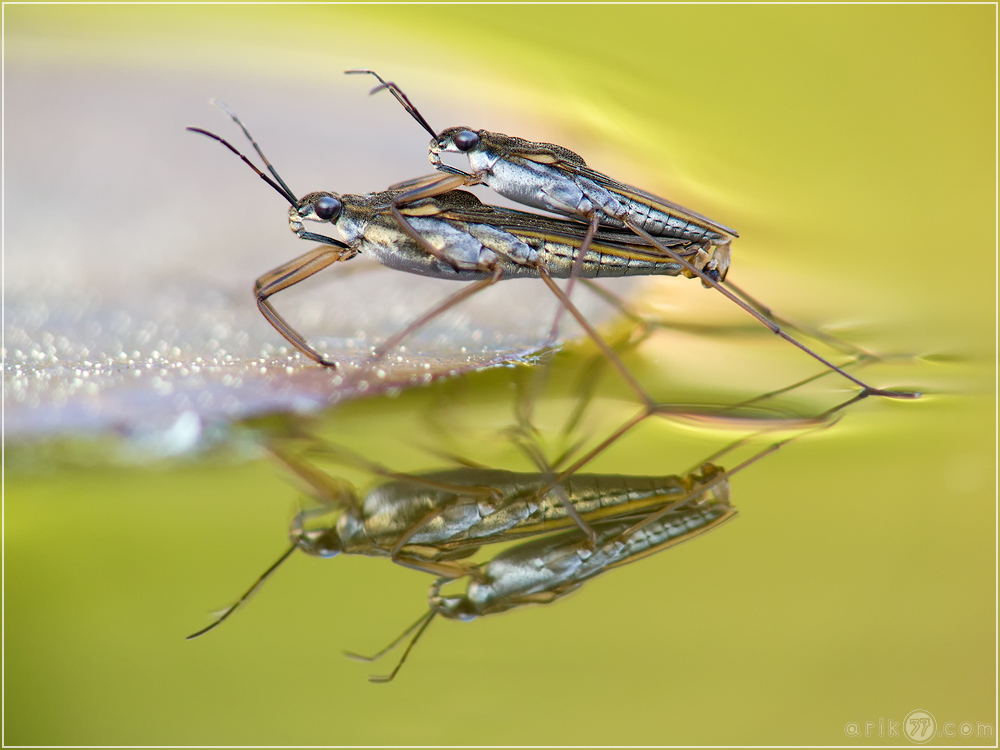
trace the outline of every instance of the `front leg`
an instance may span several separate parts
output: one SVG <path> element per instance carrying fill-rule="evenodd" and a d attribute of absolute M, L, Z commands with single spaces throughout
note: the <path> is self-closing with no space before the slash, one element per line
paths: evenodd
<path fill-rule="evenodd" d="M 400 207 L 449 192 L 466 185 L 468 176 L 463 175 L 432 175 L 400 184 L 395 187 L 408 188 L 394 198 L 390 210 L 402 230 L 426 252 L 443 263 L 451 266 L 457 272 L 461 269 L 446 256 L 444 251 L 437 248 L 413 227 L 401 211 Z"/>
<path fill-rule="evenodd" d="M 352 249 L 344 251 L 334 246 L 326 245 L 314 249 L 289 262 L 278 267 L 260 276 L 255 283 L 255 294 L 259 310 L 277 331 L 298 350 L 314 361 L 325 366 L 336 367 L 337 363 L 329 360 L 312 348 L 300 334 L 285 321 L 267 299 L 272 295 L 306 279 L 335 262 L 352 258 L 357 253 Z"/>

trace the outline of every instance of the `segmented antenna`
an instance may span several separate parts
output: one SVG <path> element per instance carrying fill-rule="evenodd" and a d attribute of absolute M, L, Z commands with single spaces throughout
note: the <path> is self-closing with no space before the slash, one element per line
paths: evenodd
<path fill-rule="evenodd" d="M 264 154 L 259 146 L 239 117 L 226 105 L 222 102 L 216 99 L 212 99 L 211 103 L 217 106 L 230 116 L 233 121 L 237 124 L 251 143 L 256 152 L 265 164 L 268 170 L 289 196 L 294 194 L 278 174 Z"/>
<path fill-rule="evenodd" d="M 284 185 L 283 181 L 279 184 L 265 174 L 244 155 L 231 144 L 222 137 L 201 128 L 193 127 L 187 127 L 186 130 L 204 135 L 219 142 L 235 154 L 259 176 L 273 188 L 293 206 L 297 206 L 297 200 L 292 192 Z"/>
<path fill-rule="evenodd" d="M 390 91 L 397 100 L 410 115 L 430 134 L 432 138 L 437 138 L 438 134 L 434 131 L 401 89 L 393 82 L 387 82 L 373 70 L 363 69 L 351 69 L 344 72 L 347 74 L 370 74 L 380 81 L 380 85 L 372 89 L 369 94 L 374 94 L 381 90 L 386 89 Z"/>
<path fill-rule="evenodd" d="M 187 640 L 195 639 L 214 629 L 223 622 L 239 609 L 251 596 L 255 594 L 263 584 L 297 548 L 298 544 L 293 544 L 279 559 L 268 568 L 246 592 L 240 597 L 238 601 L 223 612 L 216 620 L 206 627 L 186 637 Z"/>

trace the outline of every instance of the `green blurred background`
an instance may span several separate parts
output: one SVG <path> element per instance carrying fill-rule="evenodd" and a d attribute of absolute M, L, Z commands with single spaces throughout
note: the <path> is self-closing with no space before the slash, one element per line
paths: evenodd
<path fill-rule="evenodd" d="M 740 230 L 731 276 L 788 315 L 825 324 L 877 351 L 915 355 L 863 371 L 879 384 L 915 386 L 929 394 L 918 403 L 864 401 L 834 431 L 793 445 L 733 481 L 739 520 L 697 542 L 603 577 L 564 601 L 467 624 L 437 621 L 393 685 L 368 685 L 368 667 L 343 660 L 340 649 L 376 650 L 422 610 L 428 577 L 375 559 L 292 560 L 244 612 L 204 640 L 183 641 L 280 554 L 296 493 L 270 463 L 219 458 L 159 465 L 71 467 L 45 444 L 11 445 L 20 458 L 5 474 L 5 742 L 9 744 L 899 744 L 877 727 L 920 707 L 944 722 L 995 722 L 995 7 L 987 6 L 4 6 L 6 76 L 63 66 L 98 79 L 128 71 L 164 88 L 197 77 L 199 101 L 233 78 L 273 91 L 289 80 L 314 82 L 315 97 L 343 96 L 343 117 L 374 105 L 357 86 L 347 95 L 341 69 L 366 65 L 399 82 L 436 128 L 465 123 L 566 145 L 603 171 L 696 208 Z M 352 403 L 326 418 L 338 440 L 401 471 L 430 467 L 422 443 L 518 469 L 516 451 L 491 435 L 510 421 L 514 372 L 502 369 L 385 400 Z M 753 367 L 735 364 L 720 344 L 660 337 L 630 360 L 658 394 L 661 374 L 710 389 L 758 392 L 812 372 L 809 362 L 766 338 L 743 345 L 764 355 Z M 650 422 L 593 466 L 596 471 L 655 474 L 680 472 L 732 438 L 733 430 L 685 430 Z M 597 436 L 635 411 L 618 383 L 609 377 L 585 429 Z M 315 153 L 348 149 L 331 121 L 329 143 L 291 143 L 281 161 L 305 176 Z M 544 402 L 538 426 L 555 430 L 571 404 L 567 396 Z M 414 157 L 397 178 L 420 173 L 426 136 L 405 120 L 399 132 L 413 132 Z M 847 392 L 829 378 L 807 406 L 837 403 Z M 669 281 L 645 288 L 650 300 L 683 301 Z M 844 727 L 870 721 L 875 734 L 851 738 Z M 74 139 L 73 122 L 54 122 L 53 137 Z M 236 197 L 223 219 L 247 222 Z M 114 141 L 117 113 L 109 110 L 105 146 Z M 288 181 L 323 188 L 324 173 Z M 309 118 L 304 101 L 281 116 Z M 247 289 L 257 269 L 236 269 Z M 406 116 L 384 101 L 383 117 Z M 559 365 L 572 374 L 581 352 Z"/>

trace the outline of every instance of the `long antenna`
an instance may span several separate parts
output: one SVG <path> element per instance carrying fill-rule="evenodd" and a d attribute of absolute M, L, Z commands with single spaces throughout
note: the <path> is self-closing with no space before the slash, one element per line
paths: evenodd
<path fill-rule="evenodd" d="M 430 134 L 432 138 L 437 138 L 438 134 L 431 127 L 401 89 L 393 82 L 387 82 L 373 70 L 363 69 L 351 69 L 344 72 L 347 74 L 370 74 L 380 81 L 380 85 L 371 90 L 370 94 L 374 94 L 379 91 L 385 89 L 389 90 L 397 100 L 410 115 Z"/>
<path fill-rule="evenodd" d="M 227 106 L 219 100 L 213 99 L 210 101 L 217 106 L 230 116 L 233 121 L 237 124 L 251 143 L 256 152 L 265 164 L 268 170 L 289 195 L 294 195 L 263 153 L 261 149 L 246 127 L 237 115 Z"/>
<path fill-rule="evenodd" d="M 187 127 L 186 130 L 204 135 L 219 142 L 235 154 L 255 172 L 260 177 L 273 188 L 293 206 L 297 206 L 297 200 L 292 192 L 285 187 L 283 181 L 279 184 L 265 174 L 244 155 L 232 145 L 222 137 L 203 129 L 195 127 Z"/>
<path fill-rule="evenodd" d="M 241 596 L 237 602 L 225 610 L 216 620 L 206 627 L 186 637 L 187 640 L 195 639 L 214 629 L 227 619 L 249 599 L 278 568 L 281 564 L 287 560 L 296 549 L 298 545 L 294 543 L 279 559 L 268 568 L 246 592 Z"/>
<path fill-rule="evenodd" d="M 271 164 L 238 116 L 224 104 L 213 99 L 212 103 L 219 107 L 231 117 L 242 130 L 272 175 L 274 179 L 265 174 L 242 153 L 222 137 L 201 128 L 188 127 L 187 130 L 204 135 L 221 143 L 236 155 L 260 177 L 288 201 L 293 208 L 299 209 L 299 201 Z M 317 233 L 307 232 L 303 228 L 295 232 L 302 239 L 315 241 L 346 249 L 348 245 L 338 240 Z M 280 331 L 281 329 L 265 311 L 265 315 Z"/>

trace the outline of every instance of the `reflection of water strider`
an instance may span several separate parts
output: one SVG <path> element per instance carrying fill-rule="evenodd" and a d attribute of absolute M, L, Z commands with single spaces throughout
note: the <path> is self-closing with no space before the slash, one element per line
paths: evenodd
<path fill-rule="evenodd" d="M 308 511 L 299 513 L 291 527 L 292 546 L 231 606 L 211 624 L 187 637 L 193 639 L 215 628 L 240 608 L 296 549 L 324 557 L 347 553 L 390 557 L 397 562 L 440 576 L 430 591 L 431 609 L 388 648 L 419 627 L 396 668 L 386 679 L 392 679 L 435 614 L 458 620 L 503 611 L 523 604 L 552 602 L 604 571 L 637 560 L 704 533 L 737 513 L 729 504 L 729 478 L 804 434 L 833 426 L 835 413 L 866 397 L 862 392 L 816 418 L 809 428 L 765 448 L 728 471 L 706 462 L 700 470 L 683 476 L 651 477 L 572 474 L 560 476 L 465 468 L 414 475 L 390 474 L 397 479 L 372 490 L 362 502 L 352 486 L 277 448 L 272 452 L 305 483 L 325 514 L 330 508 L 342 510 L 334 524 L 306 529 Z M 514 540 L 530 535 L 540 538 L 506 551 L 482 566 L 462 561 L 484 544 Z M 569 507 L 593 525 L 594 537 L 582 530 L 544 537 L 548 531 L 574 524 Z M 447 581 L 469 576 L 470 588 L 464 597 L 442 596 L 440 590 Z M 747 441 L 745 437 L 712 456 L 713 460 Z"/>
<path fill-rule="evenodd" d="M 309 527 L 310 510 L 298 513 L 290 530 L 291 546 L 238 600 L 210 625 L 189 637 L 200 636 L 232 615 L 296 549 L 320 557 L 354 554 L 392 558 L 394 562 L 446 578 L 460 578 L 477 569 L 473 564 L 459 561 L 472 555 L 484 544 L 508 542 L 572 526 L 575 522 L 562 497 L 567 498 L 576 512 L 588 523 L 626 514 L 631 516 L 686 500 L 714 481 L 723 471 L 710 463 L 684 476 L 671 475 L 662 477 L 578 474 L 564 480 L 555 489 L 549 475 L 466 468 L 428 472 L 381 484 L 359 499 L 354 487 L 277 448 L 272 453 L 308 485 L 312 496 L 322 504 L 314 510 L 326 515 L 333 511 L 341 512 L 333 524 Z"/>

